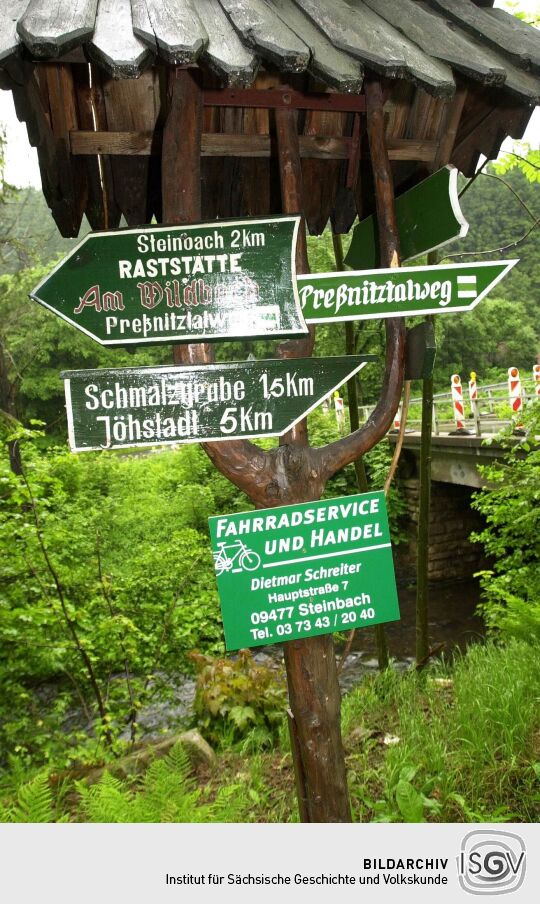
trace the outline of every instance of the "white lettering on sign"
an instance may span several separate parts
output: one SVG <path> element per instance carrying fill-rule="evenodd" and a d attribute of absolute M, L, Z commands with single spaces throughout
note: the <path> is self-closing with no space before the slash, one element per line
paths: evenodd
<path fill-rule="evenodd" d="M 419 282 L 411 279 L 398 283 L 388 279 L 383 285 L 366 278 L 360 286 L 351 286 L 343 283 L 336 288 L 318 289 L 308 284 L 303 286 L 299 292 L 302 309 L 310 301 L 315 311 L 321 308 L 332 310 L 336 315 L 343 308 L 355 308 L 371 305 L 422 302 L 430 300 L 445 308 L 452 301 L 452 282 L 448 280 L 428 282 Z"/>
<path fill-rule="evenodd" d="M 188 275 L 193 275 L 209 273 L 234 273 L 241 272 L 242 268 L 240 264 L 242 252 L 231 254 L 205 255 L 150 258 L 146 260 L 138 258 L 134 261 L 124 260 L 118 260 L 119 272 L 119 277 L 123 279 L 129 278 Z"/>
<path fill-rule="evenodd" d="M 179 235 L 170 235 L 163 236 L 152 233 L 142 233 L 137 236 L 137 247 L 140 254 L 177 251 L 198 251 L 220 249 L 224 249 L 224 236 L 218 229 L 213 232 L 203 235 L 197 235 L 193 236 L 187 233 Z"/>
<path fill-rule="evenodd" d="M 232 521 L 226 518 L 217 518 L 217 537 L 226 537 L 272 530 L 281 530 L 302 525 L 307 525 L 348 518 L 364 517 L 379 512 L 379 498 L 366 498 L 347 503 L 340 503 L 326 507 L 298 509 L 284 512 L 280 515 L 270 514 Z M 374 536 L 380 536 L 377 532 Z"/>
<path fill-rule="evenodd" d="M 155 383 L 124 387 L 117 381 L 110 387 L 99 391 L 97 384 L 92 383 L 85 385 L 84 394 L 87 399 L 85 406 L 88 410 L 95 411 L 101 409 L 112 410 L 138 409 L 152 407 L 175 407 L 180 406 L 184 409 L 191 409 L 197 405 L 203 405 L 211 403 L 240 402 L 246 398 L 246 389 L 244 379 L 229 380 L 221 375 L 213 379 L 209 379 L 203 382 L 191 380 L 188 378 L 170 383 L 164 378 Z M 237 408 L 228 408 L 225 412 L 236 412 Z M 242 408 L 238 411 L 249 412 L 249 409 Z"/>

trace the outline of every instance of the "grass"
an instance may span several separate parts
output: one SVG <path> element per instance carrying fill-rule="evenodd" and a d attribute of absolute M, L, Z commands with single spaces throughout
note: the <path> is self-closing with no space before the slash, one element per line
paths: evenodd
<path fill-rule="evenodd" d="M 540 663 L 537 646 L 514 640 L 503 647 L 491 643 L 472 646 L 452 663 L 433 665 L 423 673 L 399 674 L 391 670 L 366 680 L 343 700 L 342 724 L 354 821 L 419 822 L 537 821 L 539 813 L 540 743 L 539 707 L 540 691 Z M 88 792 L 79 785 L 72 794 L 62 790 L 70 808 L 54 800 L 47 811 L 43 783 L 26 782 L 18 791 L 23 803 L 7 802 L 0 821 L 16 816 L 20 822 L 32 811 L 34 794 L 36 813 L 54 812 L 54 818 L 81 821 L 125 821 L 137 821 L 137 814 L 146 821 L 182 821 L 193 808 L 193 821 L 285 822 L 298 821 L 287 729 L 284 721 L 276 744 L 262 750 L 251 735 L 233 746 L 221 745 L 215 767 L 201 766 L 188 777 L 185 760 L 178 752 L 161 765 L 156 760 L 144 776 L 120 781 L 103 778 L 104 787 Z"/>
<path fill-rule="evenodd" d="M 517 642 L 500 648 L 493 644 L 473 646 L 451 666 L 439 666 L 421 675 L 414 673 L 401 677 L 392 673 L 378 677 L 349 696 L 344 705 L 345 736 L 351 738 L 360 726 L 372 733 L 351 756 L 350 780 L 354 809 L 361 820 L 412 821 L 431 819 L 439 821 L 534 821 L 538 816 L 538 761 L 540 757 L 539 707 L 540 691 L 540 663 L 536 647 Z M 411 806 L 402 800 L 408 794 Z"/>

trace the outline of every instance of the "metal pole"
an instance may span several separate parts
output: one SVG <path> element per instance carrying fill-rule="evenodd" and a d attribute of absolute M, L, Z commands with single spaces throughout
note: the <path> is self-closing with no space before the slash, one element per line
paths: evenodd
<path fill-rule="evenodd" d="M 358 395 L 356 377 L 347 382 L 348 396 L 348 404 L 351 433 L 359 428 L 358 402 Z M 378 665 L 381 671 L 389 667 L 389 656 L 384 625 L 376 625 L 374 629 L 376 641 Z M 363 493 L 369 491 L 369 484 L 363 458 L 359 457 L 354 462 L 358 490 Z M 345 350 L 347 355 L 353 355 L 355 351 L 354 323 L 350 321 L 345 321 Z M 344 268 L 343 253 L 341 235 L 333 234 L 333 241 L 337 270 L 341 272 Z M 347 644 L 349 650 L 355 633 L 354 628 L 350 633 Z"/>
<path fill-rule="evenodd" d="M 421 437 L 419 473 L 420 490 L 419 495 L 419 514 L 417 540 L 417 582 L 416 605 L 416 664 L 425 662 L 429 655 L 428 614 L 429 593 L 428 588 L 429 542 L 429 522 L 430 518 L 433 409 L 433 376 L 423 380 L 421 428 Z M 431 251 L 428 255 L 428 264 L 433 265 L 437 263 L 437 254 Z"/>

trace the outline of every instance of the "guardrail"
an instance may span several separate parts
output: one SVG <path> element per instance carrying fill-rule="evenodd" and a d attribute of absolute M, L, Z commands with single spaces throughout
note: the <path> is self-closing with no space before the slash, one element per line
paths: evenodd
<path fill-rule="evenodd" d="M 504 427 L 517 420 L 519 425 L 519 414 L 523 407 L 531 403 L 533 399 L 540 398 L 540 365 L 535 365 L 532 378 L 520 379 L 517 368 L 509 368 L 509 378 L 507 382 L 494 383 L 485 385 L 477 384 L 475 374 L 471 374 L 468 394 L 462 392 L 459 375 L 452 375 L 452 382 L 456 376 L 459 384 L 454 383 L 450 391 L 435 394 L 433 401 L 433 435 L 468 433 L 479 437 L 499 432 Z M 420 432 L 422 397 L 410 399 L 407 420 L 407 429 Z M 366 421 L 375 406 L 359 406 L 360 421 Z M 395 427 L 399 422 L 399 413 L 396 417 Z M 458 385 L 459 392 L 455 393 Z"/>

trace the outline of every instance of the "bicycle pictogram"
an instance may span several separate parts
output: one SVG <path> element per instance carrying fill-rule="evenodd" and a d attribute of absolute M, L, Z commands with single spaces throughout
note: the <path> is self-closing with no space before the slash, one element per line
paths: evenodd
<path fill-rule="evenodd" d="M 234 573 L 238 573 L 242 571 L 254 571 L 260 566 L 261 562 L 260 556 L 255 552 L 247 547 L 240 539 L 228 545 L 223 541 L 218 544 L 218 550 L 213 553 L 214 559 L 215 569 L 218 576 L 227 571 Z"/>

